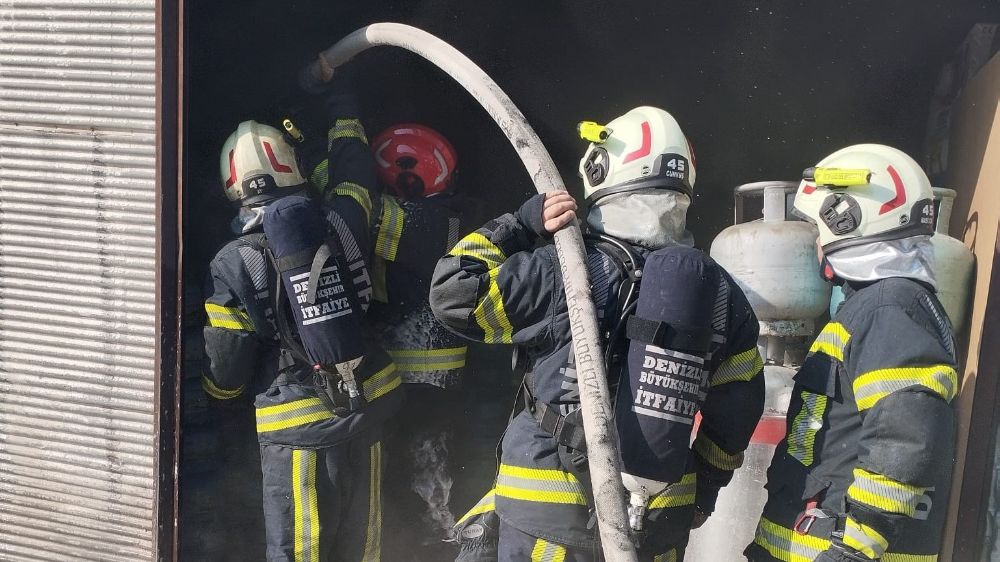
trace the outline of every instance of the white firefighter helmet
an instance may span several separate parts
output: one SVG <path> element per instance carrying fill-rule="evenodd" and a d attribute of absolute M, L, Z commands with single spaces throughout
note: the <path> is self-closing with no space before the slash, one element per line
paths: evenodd
<path fill-rule="evenodd" d="M 919 165 L 908 155 L 892 147 L 876 144 L 858 144 L 841 149 L 820 161 L 816 167 L 805 170 L 794 201 L 795 213 L 818 226 L 819 242 L 826 253 L 846 247 L 871 242 L 893 240 L 916 235 L 932 235 L 934 220 L 933 194 L 929 180 Z"/>
<path fill-rule="evenodd" d="M 589 203 L 611 194 L 648 188 L 657 188 L 678 191 L 692 197 L 695 180 L 695 163 L 692 149 L 676 120 L 666 110 L 642 105 L 609 122 L 597 137 L 589 137 L 581 129 L 581 136 L 593 140 L 580 162 L 579 171 L 584 183 L 584 194 Z M 581 127 L 594 124 L 583 123 Z"/>
<path fill-rule="evenodd" d="M 261 202 L 276 197 L 275 191 L 282 188 L 297 188 L 306 183 L 300 172 L 294 149 L 289 145 L 282 132 L 273 127 L 250 120 L 242 122 L 224 143 L 220 157 L 220 174 L 226 196 L 231 201 L 237 201 L 244 205 Z"/>

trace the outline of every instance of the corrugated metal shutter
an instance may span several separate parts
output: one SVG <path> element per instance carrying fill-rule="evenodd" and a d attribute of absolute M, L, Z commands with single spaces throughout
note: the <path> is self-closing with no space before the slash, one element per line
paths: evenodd
<path fill-rule="evenodd" d="M 0 0 L 0 560 L 61 560 L 132 561 L 153 559 L 156 483 L 155 406 L 154 402 L 156 325 L 155 100 L 155 0 Z"/>

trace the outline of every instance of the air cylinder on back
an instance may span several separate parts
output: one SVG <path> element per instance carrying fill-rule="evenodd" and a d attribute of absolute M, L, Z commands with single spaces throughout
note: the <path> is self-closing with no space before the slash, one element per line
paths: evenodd
<path fill-rule="evenodd" d="M 641 529 L 647 499 L 683 477 L 687 465 L 692 426 L 707 388 L 706 362 L 712 339 L 712 322 L 721 275 L 718 266 L 700 250 L 684 247 L 670 247 L 652 252 L 645 261 L 642 284 L 635 314 L 628 319 L 627 333 L 630 340 L 627 362 L 627 375 L 620 382 L 616 415 L 623 483 L 631 494 L 630 523 L 636 530 Z"/>
<path fill-rule="evenodd" d="M 297 196 L 286 196 L 270 204 L 265 210 L 263 225 L 269 247 L 274 257 L 291 310 L 291 316 L 307 358 L 313 365 L 332 366 L 361 357 L 364 353 L 361 318 L 362 313 L 353 294 L 354 287 L 341 252 L 336 251 L 339 246 L 332 238 L 334 252 L 319 264 L 315 278 L 316 288 L 310 292 L 310 276 L 317 252 L 328 239 L 328 226 L 317 203 L 305 197 Z"/>

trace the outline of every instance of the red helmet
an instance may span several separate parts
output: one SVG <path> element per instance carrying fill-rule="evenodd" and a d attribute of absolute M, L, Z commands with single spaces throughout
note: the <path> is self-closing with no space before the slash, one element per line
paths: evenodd
<path fill-rule="evenodd" d="M 405 198 L 428 197 L 447 191 L 453 178 L 457 162 L 457 156 L 451 144 L 440 134 L 429 127 L 418 124 L 405 123 L 392 126 L 375 137 L 372 143 L 380 181 L 398 196 Z"/>

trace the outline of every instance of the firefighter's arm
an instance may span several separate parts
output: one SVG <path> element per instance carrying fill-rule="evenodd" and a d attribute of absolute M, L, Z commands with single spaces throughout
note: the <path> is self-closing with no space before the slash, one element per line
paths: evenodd
<path fill-rule="evenodd" d="M 910 518 L 925 519 L 931 509 L 946 509 L 944 498 L 935 498 L 933 486 L 949 478 L 954 445 L 953 411 L 950 403 L 957 393 L 958 379 L 955 358 L 940 334 L 930 332 L 911 318 L 905 310 L 897 306 L 883 306 L 874 310 L 849 337 L 844 353 L 845 370 L 851 377 L 856 403 L 863 422 L 859 443 L 858 464 L 853 470 L 854 480 L 847 490 L 843 545 L 875 560 L 887 550 L 893 550 L 894 535 L 900 521 Z"/>
<path fill-rule="evenodd" d="M 706 515 L 712 513 L 720 489 L 729 483 L 735 470 L 742 465 L 745 451 L 763 411 L 764 399 L 763 361 L 756 346 L 759 328 L 756 318 L 748 308 L 729 348 L 733 351 L 711 375 L 707 397 L 701 409 L 702 418 L 698 434 L 692 446 L 697 470 L 697 487 L 695 503 L 698 511 Z"/>
<path fill-rule="evenodd" d="M 208 395 L 220 400 L 228 400 L 240 397 L 253 374 L 259 351 L 259 343 L 253 322 L 244 305 L 235 294 L 213 261 L 206 289 L 212 294 L 205 302 L 207 321 L 204 331 L 204 337 L 209 366 L 202 379 L 202 386 Z"/>
<path fill-rule="evenodd" d="M 331 125 L 327 135 L 327 154 L 326 167 L 320 166 L 310 171 L 310 180 L 318 186 L 326 203 L 352 224 L 354 216 L 367 230 L 378 220 L 381 198 L 381 190 L 377 181 L 374 158 L 368 144 L 368 140 L 360 118 L 360 107 L 355 96 L 348 85 L 335 79 L 333 87 L 326 93 L 325 106 Z"/>
<path fill-rule="evenodd" d="M 474 340 L 489 343 L 525 343 L 550 333 L 555 303 L 563 299 L 558 265 L 551 252 L 545 249 L 529 252 L 538 238 L 546 233 L 542 216 L 545 197 L 538 195 L 528 200 L 517 212 L 500 216 L 462 239 L 438 263 L 433 275 L 429 298 L 432 309 L 438 320 L 457 333 Z"/>

